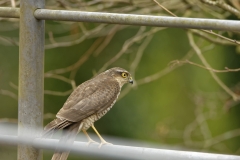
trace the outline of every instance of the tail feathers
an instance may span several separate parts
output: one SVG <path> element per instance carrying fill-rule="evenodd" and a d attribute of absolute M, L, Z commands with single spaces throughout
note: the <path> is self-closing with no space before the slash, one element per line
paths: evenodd
<path fill-rule="evenodd" d="M 60 146 L 67 145 L 65 144 L 69 145 L 73 144 L 74 141 L 76 136 L 78 133 L 82 128 L 82 123 L 80 122 L 76 123 L 75 123 L 65 128 L 66 130 L 66 132 L 63 132 L 63 135 L 60 140 L 58 145 Z M 70 152 L 71 151 L 66 151 L 62 152 L 61 150 L 57 148 L 52 158 L 52 160 L 66 160 Z"/>
<path fill-rule="evenodd" d="M 51 137 L 53 134 L 55 129 L 62 129 L 66 127 L 71 124 L 73 123 L 64 119 L 57 118 L 55 119 L 49 123 L 44 127 L 44 132 L 43 130 L 42 137 L 44 138 Z"/>
<path fill-rule="evenodd" d="M 68 158 L 69 152 L 57 152 L 59 153 L 54 153 L 53 158 L 52 156 L 52 160 L 66 160 Z"/>

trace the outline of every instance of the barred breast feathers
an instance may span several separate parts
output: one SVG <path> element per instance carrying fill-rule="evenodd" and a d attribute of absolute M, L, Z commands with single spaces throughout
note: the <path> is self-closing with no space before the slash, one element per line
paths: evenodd
<path fill-rule="evenodd" d="M 83 120 L 83 129 L 86 130 L 93 125 L 94 122 L 98 120 L 102 117 L 109 111 L 110 111 L 110 110 L 116 102 L 116 101 L 118 98 L 118 97 L 120 94 L 121 87 L 119 86 L 118 85 L 117 90 L 114 91 L 117 93 L 117 94 L 113 101 L 110 105 L 110 106 L 103 110 L 94 114 L 87 118 Z"/>

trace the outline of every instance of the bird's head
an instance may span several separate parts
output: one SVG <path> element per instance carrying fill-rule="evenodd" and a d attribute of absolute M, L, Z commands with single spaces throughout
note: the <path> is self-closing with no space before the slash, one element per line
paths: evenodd
<path fill-rule="evenodd" d="M 110 69 L 106 71 L 104 72 L 106 72 L 118 81 L 121 86 L 122 86 L 126 83 L 130 83 L 133 84 L 133 80 L 130 73 L 126 70 L 119 67 L 115 67 Z"/>

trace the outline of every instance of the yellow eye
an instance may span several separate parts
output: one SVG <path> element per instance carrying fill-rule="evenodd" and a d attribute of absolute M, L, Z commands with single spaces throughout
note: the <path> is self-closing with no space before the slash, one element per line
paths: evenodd
<path fill-rule="evenodd" d="M 126 78 L 127 77 L 127 73 L 124 72 L 121 74 L 123 78 Z"/>

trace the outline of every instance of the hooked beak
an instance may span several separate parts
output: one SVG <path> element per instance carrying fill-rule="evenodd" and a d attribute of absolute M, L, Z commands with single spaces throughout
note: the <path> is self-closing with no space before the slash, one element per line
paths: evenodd
<path fill-rule="evenodd" d="M 133 84 L 133 80 L 131 76 L 129 79 L 129 83 Z"/>

